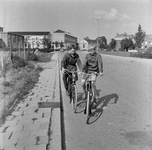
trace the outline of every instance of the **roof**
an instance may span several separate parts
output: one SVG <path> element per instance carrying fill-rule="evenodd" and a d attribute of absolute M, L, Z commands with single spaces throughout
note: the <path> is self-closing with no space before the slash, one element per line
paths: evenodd
<path fill-rule="evenodd" d="M 84 39 L 79 42 L 80 43 L 89 43 Z"/>
<path fill-rule="evenodd" d="M 59 29 L 54 32 L 55 33 L 65 33 L 65 31 Z"/>
<path fill-rule="evenodd" d="M 85 40 L 90 44 L 95 44 L 96 42 L 96 40 L 88 39 L 90 38 L 84 38 L 84 40 Z"/>
<path fill-rule="evenodd" d="M 16 31 L 18 32 L 12 31 L 14 32 L 7 32 L 10 34 L 25 35 L 47 35 L 51 33 L 48 31 L 33 31 L 23 32 L 25 31 L 21 32 L 23 31 L 20 32 Z"/>
<path fill-rule="evenodd" d="M 71 33 L 58 29 L 59 30 L 57 30 L 53 33 L 64 33 L 64 34 L 69 36 L 72 37 L 77 38 L 77 37 L 72 35 Z"/>
<path fill-rule="evenodd" d="M 133 35 L 128 35 L 125 33 L 123 34 L 117 34 L 116 37 L 113 38 L 116 40 L 121 40 L 127 38 L 133 38 Z"/>

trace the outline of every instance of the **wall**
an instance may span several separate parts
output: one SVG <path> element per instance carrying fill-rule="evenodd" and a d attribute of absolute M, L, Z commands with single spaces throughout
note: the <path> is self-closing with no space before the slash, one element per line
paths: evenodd
<path fill-rule="evenodd" d="M 65 42 L 64 35 L 64 33 L 54 33 L 53 36 L 52 40 L 53 38 L 53 42 L 57 42 L 55 41 L 61 42 Z"/>
<path fill-rule="evenodd" d="M 1 32 L 0 35 L 0 39 L 1 43 L 0 41 L 0 47 L 2 48 L 9 47 L 7 48 L 12 47 L 13 49 L 17 49 L 25 47 L 24 46 L 24 37 L 22 36 L 17 35 L 13 34 L 9 34 L 4 32 Z M 11 43 L 12 41 L 12 45 Z"/>
<path fill-rule="evenodd" d="M 68 44 L 66 43 L 76 46 L 77 40 L 77 38 L 69 35 L 65 34 L 65 43 Z"/>

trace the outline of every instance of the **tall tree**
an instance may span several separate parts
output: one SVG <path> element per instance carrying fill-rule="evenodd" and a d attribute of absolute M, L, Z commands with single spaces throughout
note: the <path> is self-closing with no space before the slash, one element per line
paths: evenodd
<path fill-rule="evenodd" d="M 42 42 L 44 46 L 44 48 L 47 48 L 45 49 L 50 48 L 51 48 L 51 42 L 48 38 L 44 36 L 42 40 Z"/>
<path fill-rule="evenodd" d="M 134 41 L 135 39 L 135 45 L 137 48 L 141 48 L 142 44 L 144 41 L 146 33 L 143 31 L 141 25 L 138 26 L 138 31 L 135 35 Z"/>
<path fill-rule="evenodd" d="M 134 47 L 134 45 L 132 39 L 126 39 L 128 38 L 124 39 L 121 41 L 121 48 L 126 51 L 128 51 L 128 49 L 133 49 Z"/>
<path fill-rule="evenodd" d="M 99 37 L 98 40 L 99 44 L 99 48 L 102 48 L 100 49 L 105 48 L 107 47 L 107 40 L 105 36 L 101 36 L 103 37 Z"/>
<path fill-rule="evenodd" d="M 111 42 L 109 43 L 110 49 L 113 49 L 111 50 L 115 49 L 116 45 L 116 40 L 115 39 L 111 39 Z"/>
<path fill-rule="evenodd" d="M 60 45 L 61 48 L 65 46 L 64 45 L 62 41 L 61 40 Z"/>

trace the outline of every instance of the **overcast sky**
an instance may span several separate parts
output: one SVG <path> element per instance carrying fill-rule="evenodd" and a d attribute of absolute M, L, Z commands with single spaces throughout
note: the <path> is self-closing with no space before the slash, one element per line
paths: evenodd
<path fill-rule="evenodd" d="M 108 42 L 115 37 L 118 32 L 120 34 L 125 32 L 129 34 L 135 34 L 137 31 L 139 23 L 147 34 L 152 34 L 152 0 L 0 0 L 0 26 L 4 27 L 4 32 L 11 31 L 50 31 L 51 33 L 56 30 L 59 29 L 69 32 L 73 35 L 77 37 L 79 41 L 88 36 L 89 38 L 94 39 L 98 36 L 98 22 L 96 19 L 92 20 L 92 16 L 99 20 L 99 35 L 107 38 Z"/>

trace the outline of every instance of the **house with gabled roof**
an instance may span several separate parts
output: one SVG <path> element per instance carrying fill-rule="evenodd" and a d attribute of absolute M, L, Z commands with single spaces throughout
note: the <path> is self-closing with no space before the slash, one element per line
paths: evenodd
<path fill-rule="evenodd" d="M 114 48 L 118 51 L 121 47 L 121 41 L 124 39 L 132 39 L 134 42 L 133 38 L 134 40 L 134 36 L 133 35 L 129 35 L 126 33 L 120 34 L 116 33 L 118 34 L 114 37 L 114 39 L 116 42 L 116 48 Z"/>
<path fill-rule="evenodd" d="M 97 43 L 96 40 L 89 39 L 87 36 L 86 38 L 82 39 L 79 43 L 80 50 L 87 50 L 97 45 L 95 44 Z"/>

